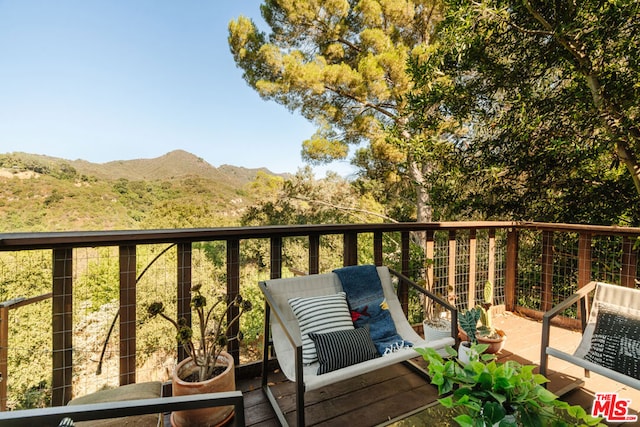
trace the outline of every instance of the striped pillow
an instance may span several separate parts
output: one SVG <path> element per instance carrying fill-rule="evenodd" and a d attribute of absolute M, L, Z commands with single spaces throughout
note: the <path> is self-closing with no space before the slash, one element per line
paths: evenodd
<path fill-rule="evenodd" d="M 352 330 L 337 331 L 326 333 L 310 333 L 309 335 L 315 344 L 319 363 L 317 374 L 320 375 L 375 358 L 380 356 L 371 338 L 368 328 L 357 328 Z"/>
<path fill-rule="evenodd" d="M 303 348 L 303 364 L 310 364 L 316 362 L 317 358 L 315 346 L 308 333 L 319 333 L 354 329 L 353 324 L 346 300 L 346 295 L 343 291 L 339 293 L 317 297 L 299 298 L 293 298 L 288 301 L 298 321 L 301 333 Z"/>

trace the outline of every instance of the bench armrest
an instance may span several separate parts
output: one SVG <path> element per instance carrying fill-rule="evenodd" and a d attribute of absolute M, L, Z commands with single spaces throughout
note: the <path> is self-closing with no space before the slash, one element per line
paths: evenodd
<path fill-rule="evenodd" d="M 400 280 L 407 284 L 412 288 L 421 293 L 443 307 L 451 313 L 451 336 L 455 339 L 457 339 L 458 333 L 457 327 L 458 323 L 457 316 L 457 308 L 444 299 L 436 295 L 430 291 L 422 287 L 406 276 L 401 273 L 389 268 L 389 271 Z"/>

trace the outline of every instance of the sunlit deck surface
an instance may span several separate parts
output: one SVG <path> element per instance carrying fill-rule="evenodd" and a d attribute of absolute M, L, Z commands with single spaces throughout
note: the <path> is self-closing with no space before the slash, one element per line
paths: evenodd
<path fill-rule="evenodd" d="M 391 368 L 381 370 L 335 384 L 306 394 L 306 418 L 308 426 L 372 426 L 385 425 L 435 401 L 438 397 L 436 388 L 406 366 L 399 364 Z M 596 374 L 591 374 L 591 378 L 585 378 L 582 369 L 555 358 L 550 358 L 549 390 L 563 394 L 563 400 L 583 406 L 589 413 L 595 392 L 618 392 L 621 398 L 631 399 L 631 409 L 634 414 L 640 412 L 640 391 L 623 386 Z M 499 355 L 500 360 L 516 360 L 521 363 L 538 365 L 540 360 L 541 322 L 510 313 L 494 316 L 494 325 L 506 331 L 508 338 L 504 348 Z M 266 398 L 260 388 L 260 378 L 238 381 L 238 387 L 243 391 L 245 398 L 245 414 L 247 426 L 279 426 L 278 422 Z M 277 384 L 275 391 L 289 423 L 295 426 L 295 404 L 294 385 L 286 380 L 283 374 L 270 375 L 270 381 Z M 572 352 L 580 339 L 580 333 L 552 326 L 551 341 L 556 348 Z M 564 392 L 579 380 L 585 381 L 583 387 Z M 640 423 L 609 423 L 609 425 L 633 426 Z M 431 425 L 439 425 L 435 420 Z"/>

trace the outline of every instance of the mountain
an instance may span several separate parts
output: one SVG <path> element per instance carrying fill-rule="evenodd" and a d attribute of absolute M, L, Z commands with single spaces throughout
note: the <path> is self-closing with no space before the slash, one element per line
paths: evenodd
<path fill-rule="evenodd" d="M 0 154 L 0 232 L 21 231 L 43 231 L 160 228 L 212 227 L 224 225 L 236 225 L 245 209 L 256 202 L 246 187 L 260 173 L 275 175 L 266 169 L 250 169 L 228 165 L 216 168 L 197 156 L 182 150 L 176 150 L 157 158 L 114 161 L 98 164 L 82 160 L 69 160 L 29 153 L 14 153 Z"/>
<path fill-rule="evenodd" d="M 203 159 L 183 150 L 175 150 L 157 158 L 147 159 L 120 160 L 103 163 L 93 163 L 83 160 L 69 160 L 37 154 L 19 153 L 11 153 L 0 155 L 0 166 L 2 166 L 2 157 L 12 157 L 18 163 L 28 164 L 33 163 L 55 168 L 65 164 L 69 165 L 82 175 L 108 180 L 126 179 L 135 181 L 146 180 L 163 180 L 180 178 L 188 176 L 197 176 L 208 179 L 225 181 L 236 184 L 243 185 L 254 179 L 259 170 L 268 174 L 272 174 L 267 168 L 251 169 L 227 165 L 217 168 L 209 164 Z"/>

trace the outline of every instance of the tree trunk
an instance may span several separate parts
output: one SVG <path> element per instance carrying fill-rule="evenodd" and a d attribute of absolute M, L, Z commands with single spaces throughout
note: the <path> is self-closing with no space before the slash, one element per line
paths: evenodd
<path fill-rule="evenodd" d="M 637 135 L 637 130 L 631 129 L 626 129 L 623 124 L 625 121 L 621 115 L 605 97 L 604 92 L 597 77 L 592 73 L 588 73 L 586 76 L 587 83 L 592 95 L 593 101 L 606 127 L 616 139 L 615 153 L 625 165 L 631 176 L 638 194 L 640 195 L 640 165 L 636 156 L 631 147 L 629 138 L 634 139 L 639 146 L 640 135 Z"/>
<path fill-rule="evenodd" d="M 425 178 L 431 166 L 426 164 L 421 165 L 410 159 L 409 166 L 409 171 L 414 183 L 416 195 L 416 222 L 430 222 L 433 220 L 432 215 L 432 207 L 430 202 L 429 185 Z M 413 232 L 412 238 L 416 244 L 420 247 L 425 258 L 425 275 L 424 280 L 425 286 L 429 291 L 433 291 L 433 284 L 427 280 L 427 269 L 432 266 L 431 261 L 426 259 L 427 250 L 426 232 Z M 422 302 L 425 319 L 433 319 L 435 313 L 434 302 L 426 298 L 422 298 Z"/>
<path fill-rule="evenodd" d="M 409 171 L 414 182 L 416 194 L 416 222 L 432 222 L 432 208 L 430 202 L 430 196 L 428 190 L 428 184 L 425 180 L 424 176 L 431 166 L 427 165 L 421 165 L 412 160 L 409 163 Z"/>

